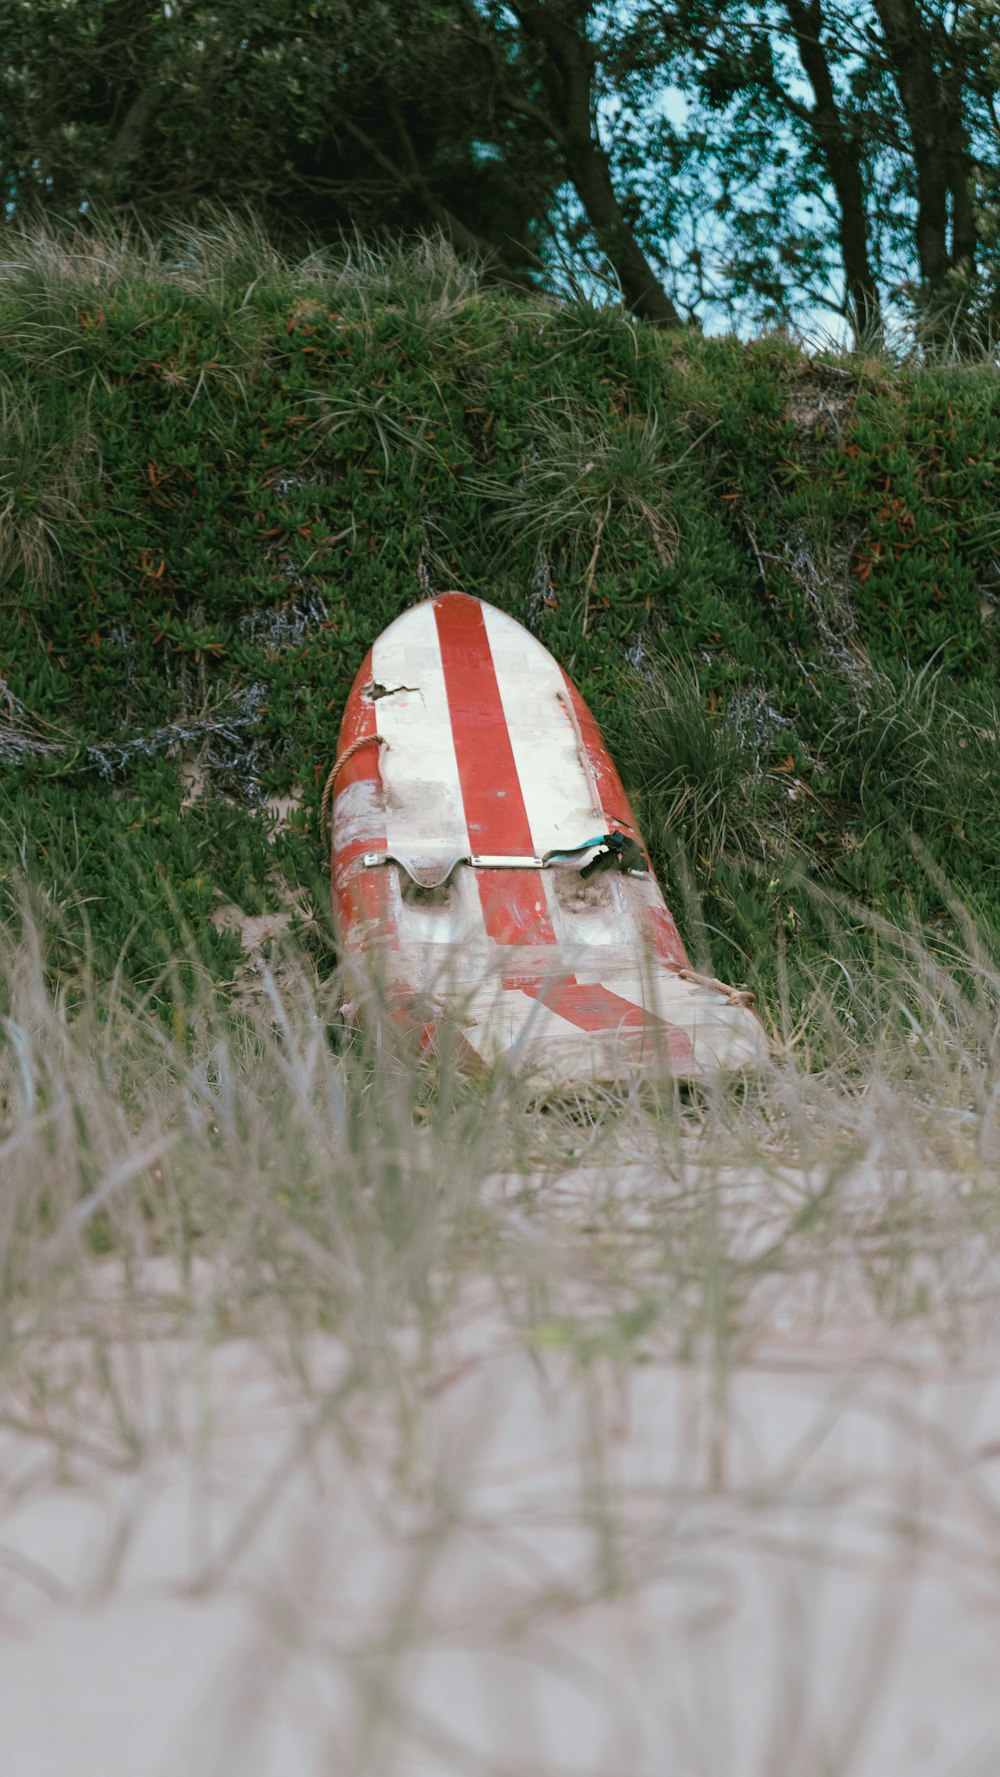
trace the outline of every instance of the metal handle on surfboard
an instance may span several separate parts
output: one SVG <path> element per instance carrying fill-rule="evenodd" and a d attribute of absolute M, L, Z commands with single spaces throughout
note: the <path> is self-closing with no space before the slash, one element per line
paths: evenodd
<path fill-rule="evenodd" d="M 364 853 L 361 859 L 362 866 L 371 868 L 394 864 L 405 871 L 417 885 L 432 887 L 441 886 L 461 863 L 475 868 L 498 869 L 543 869 L 547 861 L 538 855 L 460 854 L 442 864 L 440 874 L 432 881 L 426 881 L 424 870 L 414 865 L 413 861 L 386 851 Z"/>
<path fill-rule="evenodd" d="M 362 867 L 373 868 L 393 864 L 402 869 L 418 885 L 429 889 L 444 886 L 460 863 L 476 869 L 525 869 L 538 870 L 557 867 L 560 860 L 569 868 L 577 868 L 584 877 L 600 869 L 613 868 L 630 875 L 644 875 L 648 867 L 642 850 L 628 835 L 613 832 L 592 838 L 573 848 L 556 848 L 541 856 L 533 854 L 458 854 L 440 864 L 432 879 L 428 873 L 435 865 L 421 866 L 397 854 L 386 851 L 363 853 L 361 859 Z M 595 853 L 593 857 L 584 862 L 587 853 Z"/>

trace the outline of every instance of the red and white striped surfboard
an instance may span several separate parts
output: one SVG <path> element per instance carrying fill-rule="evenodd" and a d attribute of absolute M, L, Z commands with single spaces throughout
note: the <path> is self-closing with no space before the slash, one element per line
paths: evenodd
<path fill-rule="evenodd" d="M 683 1079 L 758 1067 L 768 1054 L 760 1022 L 732 991 L 690 976 L 687 955 L 648 861 L 625 792 L 593 718 L 573 684 L 541 643 L 506 613 L 462 593 L 449 592 L 409 610 L 381 634 L 361 667 L 346 706 L 332 781 L 332 882 L 336 921 L 345 956 L 378 978 L 396 1015 L 432 1042 L 438 1020 L 447 1016 L 466 1062 L 489 1066 L 503 1059 L 559 1085 L 605 1081 L 658 1070 Z"/>

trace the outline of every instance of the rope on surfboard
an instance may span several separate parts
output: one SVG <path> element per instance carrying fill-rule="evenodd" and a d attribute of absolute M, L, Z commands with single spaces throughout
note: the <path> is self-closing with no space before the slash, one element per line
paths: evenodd
<path fill-rule="evenodd" d="M 384 737 L 376 732 L 359 737 L 353 742 L 339 755 L 327 777 L 323 790 L 320 807 L 320 831 L 326 833 L 329 828 L 330 806 L 335 785 L 340 772 L 353 757 L 366 746 L 375 745 L 380 747 L 386 743 Z"/>
<path fill-rule="evenodd" d="M 737 1007 L 752 1007 L 755 995 L 750 989 L 737 988 L 723 982 L 717 978 L 698 973 L 689 969 L 683 968 L 676 971 L 678 978 L 696 985 L 717 990 L 723 993 L 731 1005 Z"/>

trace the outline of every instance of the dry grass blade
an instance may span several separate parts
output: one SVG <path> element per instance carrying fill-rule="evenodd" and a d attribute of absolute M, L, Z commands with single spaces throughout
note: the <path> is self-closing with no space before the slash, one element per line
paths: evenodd
<path fill-rule="evenodd" d="M 89 1636 L 133 1612 L 140 1572 L 154 1638 L 164 1612 L 148 1551 L 170 1547 L 169 1606 L 186 1626 L 240 1596 L 247 1658 L 200 1719 L 196 1769 L 227 1771 L 282 1710 L 310 1751 L 351 1772 L 504 1769 L 617 1774 L 623 1746 L 635 1772 L 697 1750 L 704 1770 L 731 1770 L 715 1710 L 661 1709 L 666 1651 L 690 1703 L 713 1670 L 731 1720 L 760 1755 L 747 1776 L 830 1769 L 870 1777 L 869 1741 L 891 1684 L 902 1613 L 920 1561 L 939 1576 L 954 1547 L 934 1493 L 968 1472 L 968 1441 L 906 1390 L 906 1367 L 996 1339 L 986 1299 L 1000 1246 L 996 1181 L 1000 980 L 984 949 L 936 960 L 913 934 L 883 932 L 881 974 L 853 985 L 854 1033 L 818 979 L 811 1041 L 826 1023 L 822 1068 L 804 1041 L 766 1079 L 682 1098 L 674 1091 L 531 1105 L 508 1076 L 475 1085 L 407 1050 L 371 988 L 364 1035 L 331 1040 L 343 982 L 320 983 L 296 950 L 275 951 L 237 1011 L 203 985 L 166 978 L 143 1000 L 82 970 L 55 987 L 46 964 L 55 915 L 36 898 L 10 910 L 0 935 L 0 1438 L 34 1455 L 23 1497 L 0 1497 L 4 1596 L 31 1594 L 42 1637 L 84 1596 Z M 89 1480 L 78 1583 L 38 1542 L 50 1520 L 39 1473 Z M 838 1734 L 826 1736 L 826 1636 L 868 1635 L 865 1680 L 838 1682 Z M 1000 1519 L 969 1492 L 983 1562 L 1000 1549 Z M 502 1716 L 454 1702 L 482 1685 L 510 1687 Z M 197 1527 L 179 1543 L 169 1527 L 179 1488 Z M 853 1458 L 858 1438 L 887 1443 L 884 1470 Z M 287 1701 L 304 1676 L 315 1699 L 308 1722 Z M 521 1732 L 535 1707 L 559 1732 Z M 180 1645 L 163 1670 L 186 1672 L 190 1650 Z M 816 1645 L 794 1628 L 806 1599 Z M 721 1681 L 716 1657 L 729 1646 L 739 1658 Z M 32 1721 L 27 1675 L 14 1718 Z"/>
<path fill-rule="evenodd" d="M 101 470 L 97 440 L 87 432 L 75 431 L 66 437 L 50 437 L 50 425 L 26 389 L 0 382 L 0 587 L 31 588 L 48 597 L 61 581 L 62 541 L 68 526 L 80 520 L 84 498 L 92 491 Z"/>
<path fill-rule="evenodd" d="M 672 561 L 678 542 L 677 526 L 668 502 L 676 465 L 665 458 L 657 418 L 628 418 L 610 424 L 605 417 L 550 407 L 538 410 L 532 442 L 515 485 L 484 478 L 476 484 L 497 509 L 497 523 L 504 532 L 532 539 L 540 556 L 556 549 L 564 550 L 588 589 L 592 586 L 602 549 L 607 556 L 609 524 L 612 515 L 635 526 L 651 543 L 662 565 Z M 619 561 L 613 545 L 607 562 Z"/>

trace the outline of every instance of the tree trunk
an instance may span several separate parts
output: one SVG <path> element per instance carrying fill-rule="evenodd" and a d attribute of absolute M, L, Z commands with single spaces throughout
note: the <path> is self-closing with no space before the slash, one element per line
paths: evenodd
<path fill-rule="evenodd" d="M 684 326 L 681 316 L 650 265 L 623 215 L 613 188 L 606 156 L 589 137 L 567 145 L 566 156 L 568 171 L 601 248 L 614 270 L 628 308 L 640 318 L 668 328 Z"/>
<path fill-rule="evenodd" d="M 144 148 L 149 130 L 165 99 L 165 93 L 155 77 L 141 87 L 132 100 L 109 150 L 107 164 L 109 182 L 112 188 L 127 182 L 132 162 Z"/>
<path fill-rule="evenodd" d="M 974 262 L 976 238 L 969 188 L 972 170 L 962 117 L 960 80 L 956 92 L 950 94 L 935 65 L 934 46 L 914 0 L 874 0 L 890 70 L 897 86 L 913 148 L 918 203 L 916 242 L 921 279 L 931 297 L 943 292 L 948 273 L 963 262 Z M 953 224 L 951 249 L 948 242 L 949 197 Z"/>
<path fill-rule="evenodd" d="M 684 321 L 652 268 L 627 221 L 614 189 L 607 156 L 600 146 L 592 113 L 593 75 L 596 53 L 585 32 L 586 20 L 591 9 L 586 0 L 513 0 L 512 7 L 526 40 L 536 55 L 552 114 L 552 135 L 562 153 L 567 171 L 600 246 L 617 276 L 625 302 L 636 316 L 665 327 L 682 327 Z"/>
<path fill-rule="evenodd" d="M 952 232 L 951 253 L 952 265 L 974 266 L 979 237 L 976 225 L 973 174 L 973 160 L 966 127 L 963 100 L 969 73 L 967 51 L 964 45 L 953 40 L 950 46 L 954 53 L 944 84 L 945 98 L 950 125 L 951 151 L 949 172 L 952 197 Z"/>
<path fill-rule="evenodd" d="M 880 330 L 881 314 L 878 287 L 870 261 L 868 220 L 859 151 L 853 135 L 844 126 L 822 37 L 823 20 L 820 0 L 785 0 L 785 10 L 794 33 L 800 61 L 813 90 L 814 102 L 809 118 L 839 209 L 838 236 L 845 275 L 848 312 L 856 336 Z"/>

